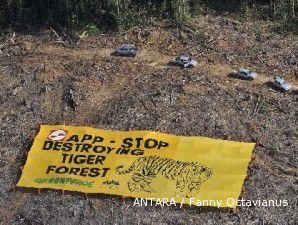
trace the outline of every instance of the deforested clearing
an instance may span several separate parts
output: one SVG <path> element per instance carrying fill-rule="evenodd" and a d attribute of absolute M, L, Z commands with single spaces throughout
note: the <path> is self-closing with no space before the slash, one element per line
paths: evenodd
<path fill-rule="evenodd" d="M 203 15 L 191 21 L 188 26 L 176 27 L 165 21 L 154 21 L 143 26 L 137 26 L 125 32 L 113 34 L 106 33 L 81 37 L 73 39 L 55 34 L 50 28 L 33 35 L 9 32 L 1 37 L 0 46 L 0 153 L 0 224 L 202 224 L 294 224 L 297 219 L 297 102 L 298 84 L 297 51 L 298 47 L 297 36 L 277 34 L 272 30 L 275 22 L 243 22 L 223 16 Z M 106 195 L 86 195 L 66 192 L 63 196 L 59 191 L 45 190 L 38 194 L 37 190 L 26 191 L 22 190 L 12 191 L 11 187 L 16 183 L 21 173 L 20 167 L 26 162 L 26 154 L 41 124 L 57 124 L 80 125 L 108 129 L 131 130 L 153 130 L 181 135 L 191 135 L 250 142 L 260 142 L 254 153 L 254 160 L 251 162 L 241 198 L 262 202 L 264 200 L 289 201 L 289 206 L 262 207 L 257 204 L 241 207 L 235 211 L 204 207 L 188 207 L 182 208 L 172 206 L 132 207 L 134 199 L 127 199 Z M 132 43 L 140 50 L 139 54 L 134 58 L 124 58 L 111 55 L 114 48 L 125 43 Z M 198 64 L 195 68 L 180 68 L 167 63 L 179 54 L 186 54 L 197 60 Z M 243 80 L 230 76 L 231 70 L 247 67 L 258 72 L 258 77 L 252 81 Z M 284 93 L 271 86 L 272 77 L 280 74 L 294 86 L 290 92 Z"/>

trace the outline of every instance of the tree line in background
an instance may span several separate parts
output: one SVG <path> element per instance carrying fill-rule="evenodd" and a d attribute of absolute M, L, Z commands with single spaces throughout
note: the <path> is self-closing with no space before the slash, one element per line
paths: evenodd
<path fill-rule="evenodd" d="M 285 21 L 293 18 L 297 18 L 298 0 L 0 0 L 0 24 L 1 28 L 16 27 L 25 29 L 46 26 L 60 27 L 58 26 L 78 28 L 84 26 L 89 26 L 89 29 L 114 30 L 122 30 L 141 23 L 142 20 L 152 16 L 172 19 L 178 22 L 182 22 L 193 16 L 198 15 L 202 8 L 210 8 L 219 13 L 233 13 L 243 18 L 260 16 L 266 19 L 276 19 Z"/>

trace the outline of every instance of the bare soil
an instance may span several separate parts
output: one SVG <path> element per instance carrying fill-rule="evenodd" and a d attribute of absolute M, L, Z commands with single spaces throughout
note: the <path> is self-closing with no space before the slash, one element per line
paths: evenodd
<path fill-rule="evenodd" d="M 254 23 L 241 22 L 225 17 L 202 16 L 180 30 L 166 22 L 156 22 L 144 27 L 136 27 L 123 34 L 102 34 L 97 36 L 68 38 L 49 30 L 34 35 L 8 34 L 0 37 L 0 214 L 0 224 L 264 224 L 297 224 L 297 114 L 298 44 L 296 36 L 288 35 L 282 36 L 271 31 L 276 24 L 259 21 Z M 286 199 L 290 202 L 288 207 L 240 207 L 236 210 L 194 207 L 133 207 L 133 199 L 123 200 L 117 196 L 99 195 L 87 196 L 83 194 L 66 192 L 63 196 L 59 191 L 45 190 L 40 193 L 36 190 L 11 189 L 21 174 L 20 166 L 26 162 L 26 153 L 30 148 L 33 138 L 38 133 L 38 124 L 54 124 L 85 125 L 99 128 L 129 130 L 154 130 L 182 135 L 197 135 L 223 139 L 243 141 L 259 141 L 260 145 L 255 150 L 254 159 L 250 165 L 242 196 L 246 199 Z M 113 48 L 127 42 L 135 44 L 141 51 L 136 58 L 124 58 L 112 56 Z M 167 64 L 172 58 L 181 53 L 186 53 L 198 61 L 198 66 L 193 69 L 183 69 Z M 237 79 L 229 75 L 231 71 L 242 66 L 248 67 L 259 73 L 258 79 L 251 81 Z M 294 86 L 290 93 L 282 93 L 271 86 L 270 81 L 276 74 L 281 74 Z"/>

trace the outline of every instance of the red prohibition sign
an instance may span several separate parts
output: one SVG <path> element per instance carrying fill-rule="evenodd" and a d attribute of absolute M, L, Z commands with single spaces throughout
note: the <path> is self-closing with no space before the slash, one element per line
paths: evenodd
<path fill-rule="evenodd" d="M 48 136 L 48 139 L 54 141 L 60 141 L 64 140 L 67 134 L 67 131 L 62 129 L 57 129 L 59 130 L 52 130 Z"/>

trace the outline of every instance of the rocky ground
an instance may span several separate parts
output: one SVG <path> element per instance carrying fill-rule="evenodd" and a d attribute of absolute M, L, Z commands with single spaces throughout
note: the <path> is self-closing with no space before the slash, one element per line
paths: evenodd
<path fill-rule="evenodd" d="M 297 224 L 297 142 L 298 44 L 297 37 L 290 34 L 280 35 L 273 32 L 276 24 L 259 21 L 250 23 L 237 21 L 230 18 L 205 15 L 191 22 L 181 30 L 167 22 L 150 21 L 142 27 L 136 27 L 122 34 L 103 34 L 95 36 L 78 35 L 68 36 L 52 30 L 48 30 L 32 35 L 25 35 L 9 33 L 0 38 L 0 191 L 0 224 L 221 224 Z M 130 129 L 155 130 L 182 135 L 196 135 L 240 141 L 260 141 L 261 145 L 255 149 L 254 159 L 250 166 L 242 197 L 246 199 L 289 199 L 289 207 L 241 207 L 234 211 L 225 209 L 190 207 L 132 207 L 133 199 L 124 200 L 115 196 L 101 195 L 87 196 L 75 193 L 62 194 L 56 191 L 48 190 L 38 194 L 37 190 L 11 189 L 21 174 L 20 167 L 26 162 L 26 154 L 38 129 L 38 124 L 64 124 L 72 125 L 83 125 L 101 128 L 126 130 Z M 121 58 L 110 55 L 114 47 L 126 42 L 131 42 L 140 48 L 140 54 L 135 58 Z M 186 53 L 199 61 L 196 69 L 184 69 L 168 65 L 168 60 L 181 53 Z M 228 74 L 241 66 L 246 66 L 258 72 L 260 76 L 254 81 L 246 81 L 232 77 Z M 282 93 L 271 86 L 269 82 L 275 74 L 281 74 L 294 85 L 291 93 Z"/>

